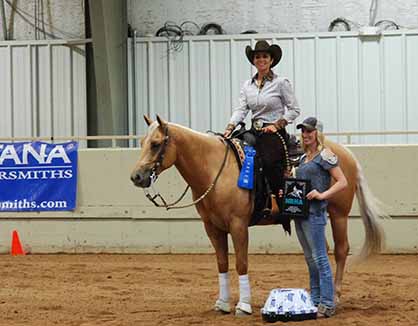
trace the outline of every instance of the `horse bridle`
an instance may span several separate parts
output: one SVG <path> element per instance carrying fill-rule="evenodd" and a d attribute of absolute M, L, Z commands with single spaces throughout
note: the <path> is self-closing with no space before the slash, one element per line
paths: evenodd
<path fill-rule="evenodd" d="M 164 139 L 158 154 L 158 157 L 156 161 L 151 169 L 151 176 L 150 174 L 151 184 L 152 184 L 157 180 L 158 176 L 157 172 L 158 168 L 160 168 L 164 159 L 165 154 L 169 140 L 168 130 L 168 126 L 167 125 L 164 129 Z"/>
<path fill-rule="evenodd" d="M 158 175 L 157 171 L 162 165 L 168 144 L 170 138 L 168 132 L 168 125 L 166 125 L 164 129 L 164 140 L 162 144 L 159 152 L 158 157 L 154 165 L 151 169 L 150 182 L 150 187 L 154 193 L 153 196 L 146 187 L 143 189 L 146 196 L 156 207 L 163 207 L 167 210 L 172 209 L 176 209 L 189 207 L 195 205 L 205 198 L 207 194 L 211 191 L 216 184 L 223 169 L 224 168 L 229 150 L 229 145 L 225 143 L 226 147 L 224 158 L 221 166 L 214 180 L 205 192 L 196 200 L 189 204 L 178 206 L 174 206 L 178 203 L 183 199 L 187 192 L 190 186 L 188 185 L 180 197 L 175 201 L 169 204 L 168 205 L 166 201 L 160 193 L 155 189 L 154 184 L 158 178 L 159 173 Z M 162 204 L 157 203 L 157 197 L 161 200 Z"/>

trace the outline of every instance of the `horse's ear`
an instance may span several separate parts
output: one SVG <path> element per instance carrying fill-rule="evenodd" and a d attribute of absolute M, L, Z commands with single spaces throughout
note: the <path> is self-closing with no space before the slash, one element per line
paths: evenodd
<path fill-rule="evenodd" d="M 157 120 L 160 126 L 163 127 L 168 123 L 161 118 L 160 117 L 159 115 L 155 116 L 157 117 Z"/>
<path fill-rule="evenodd" d="M 148 126 L 152 124 L 154 122 L 146 115 L 143 116 L 145 121 Z"/>

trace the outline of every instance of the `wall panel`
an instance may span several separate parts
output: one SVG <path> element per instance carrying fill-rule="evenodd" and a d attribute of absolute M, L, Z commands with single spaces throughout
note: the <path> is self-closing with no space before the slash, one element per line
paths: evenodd
<path fill-rule="evenodd" d="M 0 137 L 26 137 L 49 136 L 53 137 L 64 136 L 87 136 L 86 77 L 85 45 L 63 40 L 54 40 L 52 41 L 22 41 L 0 42 L 0 107 L 2 119 L 0 119 Z M 83 147 L 87 144 L 83 141 L 79 143 Z"/>
<path fill-rule="evenodd" d="M 214 252 L 195 207 L 167 210 L 155 207 L 144 195 L 143 189 L 134 187 L 128 176 L 138 158 L 139 149 L 83 149 L 79 151 L 79 159 L 77 207 L 74 211 L 26 212 L 0 212 L 0 253 L 9 253 L 12 230 L 18 230 L 26 249 L 33 253 L 91 252 L 140 253 L 203 253 Z M 385 210 L 392 218 L 380 220 L 385 230 L 387 242 L 385 253 L 418 253 L 418 190 L 415 177 L 418 173 L 418 145 L 387 145 L 377 146 L 353 145 L 348 147 L 359 160 L 371 191 L 383 204 Z M 301 250 L 293 227 L 292 237 L 285 236 L 282 228 L 278 226 L 258 226 L 250 228 L 249 252 L 254 253 L 300 253 Z M 179 198 L 186 186 L 185 182 L 176 169 L 173 167 L 161 174 L 155 186 L 165 199 L 171 202 Z M 364 240 L 364 227 L 359 215 L 359 209 L 356 200 L 349 218 L 348 234 L 351 252 L 358 252 Z M 179 204 L 188 204 L 193 201 L 190 190 Z M 332 250 L 333 242 L 329 222 L 327 228 L 327 238 Z M 229 241 L 231 254 L 233 252 L 232 241 Z M 402 166 L 393 173 L 394 166 Z"/>
<path fill-rule="evenodd" d="M 143 133 L 142 112 L 159 113 L 166 118 L 202 131 L 208 130 L 223 131 L 232 111 L 238 104 L 239 91 L 243 83 L 255 73 L 255 68 L 250 65 L 244 53 L 247 45 L 254 46 L 259 38 L 281 45 L 283 52 L 282 61 L 274 69 L 276 73 L 291 80 L 302 111 L 299 121 L 304 117 L 314 115 L 324 121 L 326 132 L 372 132 L 418 130 L 418 101 L 416 89 L 418 68 L 415 58 L 418 54 L 418 31 L 414 30 L 385 31 L 381 36 L 361 36 L 356 32 L 247 35 L 220 35 L 183 37 L 183 46 L 166 54 L 171 41 L 161 37 L 135 38 L 135 59 L 130 66 L 139 80 L 148 79 L 148 83 L 137 82 L 134 88 L 130 82 L 129 88 L 135 103 L 133 113 L 136 124 L 131 123 L 130 133 Z M 351 137 L 352 143 L 416 143 L 418 138 L 414 135 L 372 135 Z M 346 138 L 342 136 L 333 136 L 335 140 L 345 142 Z M 144 100 L 144 94 L 148 95 L 148 101 Z M 149 51 L 141 50 L 146 45 Z M 294 125 L 288 128 L 294 132 Z"/>

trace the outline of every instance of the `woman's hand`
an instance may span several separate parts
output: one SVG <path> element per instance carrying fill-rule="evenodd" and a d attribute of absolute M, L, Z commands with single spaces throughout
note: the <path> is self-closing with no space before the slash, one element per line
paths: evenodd
<path fill-rule="evenodd" d="M 279 130 L 282 129 L 286 127 L 288 123 L 287 120 L 282 118 L 282 119 L 277 120 L 274 124 L 274 125 L 278 131 Z"/>
<path fill-rule="evenodd" d="M 306 198 L 309 200 L 318 199 L 316 200 L 321 200 L 325 199 L 324 195 L 325 194 L 321 193 L 315 189 L 311 191 L 306 195 Z"/>
<path fill-rule="evenodd" d="M 228 138 L 231 134 L 232 132 L 233 131 L 228 129 L 224 131 L 224 135 L 223 133 L 224 138 Z"/>
<path fill-rule="evenodd" d="M 284 177 L 286 178 L 290 178 L 294 176 L 295 174 L 294 168 L 289 168 L 291 169 L 286 169 L 284 172 Z"/>
<path fill-rule="evenodd" d="M 261 128 L 262 132 L 267 133 L 276 133 L 278 131 L 274 124 Z"/>
<path fill-rule="evenodd" d="M 223 138 L 228 138 L 231 134 L 235 128 L 235 125 L 231 124 L 228 124 L 225 130 L 223 136 L 225 137 Z"/>

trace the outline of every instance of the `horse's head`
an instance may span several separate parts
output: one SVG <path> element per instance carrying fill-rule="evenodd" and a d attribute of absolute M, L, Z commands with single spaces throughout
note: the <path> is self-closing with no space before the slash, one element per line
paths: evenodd
<path fill-rule="evenodd" d="M 155 179 L 161 172 L 174 164 L 176 156 L 175 146 L 171 144 L 172 135 L 170 133 L 168 123 L 164 121 L 157 115 L 157 121 L 153 121 L 145 115 L 144 118 L 149 127 L 146 136 L 141 139 L 141 149 L 139 158 L 131 175 L 131 180 L 135 186 L 146 188 L 150 186 L 153 178 Z"/>

